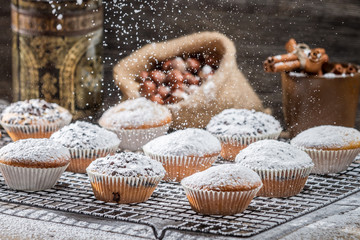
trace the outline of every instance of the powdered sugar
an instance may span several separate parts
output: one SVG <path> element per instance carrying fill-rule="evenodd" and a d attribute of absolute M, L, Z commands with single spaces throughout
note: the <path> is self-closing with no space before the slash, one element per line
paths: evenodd
<path fill-rule="evenodd" d="M 290 145 L 290 144 L 274 140 L 262 140 L 251 144 L 246 148 L 241 151 L 236 157 L 235 161 L 239 164 L 252 168 L 265 169 L 274 169 L 278 170 L 283 169 L 296 169 L 300 168 L 313 166 L 312 159 L 305 152 L 298 149 Z"/>
<path fill-rule="evenodd" d="M 139 127 L 145 125 L 153 125 L 165 120 L 171 115 L 170 111 L 166 107 L 162 106 L 144 98 L 136 98 L 138 99 L 128 100 L 123 102 L 107 110 L 102 116 L 99 121 L 100 125 L 107 128 L 134 128 Z"/>
<path fill-rule="evenodd" d="M 245 137 L 254 136 L 260 137 L 261 136 L 277 133 L 281 131 L 282 129 L 279 122 L 272 116 L 261 112 L 257 112 L 253 110 L 241 109 L 226 109 L 219 114 L 213 117 L 207 126 L 206 129 L 213 134 L 219 136 Z"/>
<path fill-rule="evenodd" d="M 197 173 L 185 178 L 181 182 L 181 184 L 195 189 L 209 189 L 215 191 L 219 191 L 225 188 L 230 186 L 234 187 L 241 186 L 242 189 L 247 190 L 253 189 L 261 185 L 261 180 L 258 174 L 252 170 L 246 167 L 240 165 L 234 164 L 225 164 L 212 167 L 204 171 Z"/>
<path fill-rule="evenodd" d="M 0 158 L 4 163 L 8 162 L 15 163 L 46 163 L 58 160 L 68 159 L 70 162 L 70 154 L 68 149 L 49 139 L 32 139 L 31 138 L 27 139 L 19 140 L 9 144 L 0 149 Z"/>
<path fill-rule="evenodd" d="M 218 139 L 205 130 L 192 128 L 190 128 L 183 130 L 179 130 L 170 134 L 159 137 L 153 140 L 148 143 L 143 147 L 144 151 L 154 154 L 164 156 L 202 156 L 212 154 L 220 153 L 221 149 L 221 145 Z"/>
<path fill-rule="evenodd" d="M 107 156 L 103 158 L 100 158 L 91 163 L 87 169 L 88 172 L 103 174 L 110 176 L 135 177 L 148 177 L 165 175 L 165 170 L 160 162 L 153 160 L 149 157 L 143 155 L 130 152 L 124 152 L 111 156 Z"/>
<path fill-rule="evenodd" d="M 306 130 L 297 135 L 294 139 L 291 140 L 291 144 L 295 146 L 309 148 L 318 148 L 333 149 L 337 149 L 345 147 L 350 147 L 351 145 L 359 147 L 360 145 L 360 132 L 353 128 L 338 126 L 324 125 L 322 126 L 314 127 Z"/>
<path fill-rule="evenodd" d="M 5 123 L 12 124 L 21 124 L 25 125 L 36 124 L 40 125 L 43 124 L 49 124 L 54 123 L 58 121 L 65 121 L 70 122 L 72 117 L 70 113 L 65 109 L 61 107 L 55 103 L 49 103 L 43 100 L 39 99 L 30 99 L 32 100 L 21 101 L 13 103 L 9 106 L 5 108 L 1 115 L 1 121 Z"/>
<path fill-rule="evenodd" d="M 112 147 L 120 144 L 120 141 L 115 133 L 112 132 L 93 124 L 86 122 L 82 121 L 78 121 L 74 123 L 64 127 L 58 131 L 52 134 L 51 139 L 59 143 L 68 148 L 83 149 L 100 149 Z"/>

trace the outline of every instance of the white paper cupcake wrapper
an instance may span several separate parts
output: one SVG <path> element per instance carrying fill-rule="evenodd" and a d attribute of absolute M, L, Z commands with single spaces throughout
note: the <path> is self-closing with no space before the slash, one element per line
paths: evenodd
<path fill-rule="evenodd" d="M 317 174 L 322 174 L 337 173 L 346 170 L 360 152 L 360 148 L 355 149 L 341 150 L 322 150 L 310 149 L 298 147 L 300 149 L 306 152 L 312 159 L 315 165 L 311 172 Z"/>
<path fill-rule="evenodd" d="M 98 174 L 93 172 L 87 171 L 88 176 L 93 188 L 96 199 L 108 202 L 127 203 L 145 202 L 152 194 L 158 184 L 162 179 L 164 175 L 159 176 L 147 177 L 131 177 L 109 176 L 102 174 Z M 96 191 L 93 185 L 94 183 L 96 186 Z"/>
<path fill-rule="evenodd" d="M 70 171 L 78 173 L 86 173 L 86 169 L 89 164 L 94 160 L 98 158 L 106 156 L 110 154 L 114 154 L 117 150 L 118 148 L 118 144 L 108 148 L 96 149 L 82 149 L 68 148 L 69 151 L 71 156 L 70 164 L 67 170 L 68 171 Z M 84 165 L 85 160 L 87 161 L 86 165 Z"/>
<path fill-rule="evenodd" d="M 2 127 L 4 128 L 9 135 L 13 138 L 12 135 L 16 135 L 17 139 L 13 139 L 14 141 L 18 139 L 35 138 L 39 138 L 50 137 L 52 133 L 53 133 L 58 130 L 67 125 L 71 122 L 71 118 L 60 122 L 56 124 L 40 125 L 19 125 L 3 123 L 1 122 Z"/>
<path fill-rule="evenodd" d="M 230 136 L 223 136 L 215 135 L 221 143 L 229 143 L 235 146 L 246 146 L 252 143 L 260 140 L 269 139 L 277 139 L 281 133 L 281 131 L 274 133 L 265 135 L 257 136 L 242 137 Z"/>
<path fill-rule="evenodd" d="M 280 131 L 275 133 L 265 135 L 257 136 L 242 137 L 230 136 L 225 136 L 215 135 L 221 143 L 222 146 L 221 155 L 224 159 L 230 161 L 234 161 L 236 156 L 242 149 L 246 147 L 250 144 L 257 141 L 265 139 L 277 139 L 282 131 Z"/>
<path fill-rule="evenodd" d="M 145 129 L 112 129 L 108 128 L 108 130 L 115 132 L 121 141 L 119 148 L 126 150 L 135 151 L 141 150 L 143 145 L 144 145 L 150 141 L 158 137 L 166 134 L 169 128 L 171 123 L 158 127 Z"/>
<path fill-rule="evenodd" d="M 212 166 L 212 165 L 217 159 L 218 155 L 210 157 L 204 157 L 190 156 L 192 157 L 184 156 L 164 156 L 150 153 L 145 149 L 143 149 L 145 154 L 146 155 L 155 160 L 161 162 L 166 171 L 167 172 L 165 176 L 164 181 L 173 181 L 180 182 L 184 178 L 193 174 L 197 172 L 203 171 Z"/>
<path fill-rule="evenodd" d="M 10 188 L 18 190 L 33 191 L 37 191 L 52 188 L 56 183 L 69 164 L 61 167 L 51 168 L 29 168 L 12 166 L 0 163 L 0 169 L 6 183 Z"/>
<path fill-rule="evenodd" d="M 182 184 L 190 204 L 193 210 L 199 213 L 207 215 L 231 215 L 236 214 L 242 212 L 247 208 L 251 201 L 256 195 L 261 188 L 261 186 L 252 190 L 246 191 L 220 191 L 198 190 L 194 189 L 186 186 Z"/>
<path fill-rule="evenodd" d="M 250 168 L 254 171 L 259 175 L 263 182 L 263 188 L 259 191 L 258 196 L 271 197 L 287 197 L 292 196 L 298 194 L 302 190 L 305 185 L 307 179 L 313 167 L 313 164 L 307 167 L 290 169 L 282 169 L 278 170 L 272 169 L 265 169 L 255 168 L 248 165 L 243 165 Z"/>

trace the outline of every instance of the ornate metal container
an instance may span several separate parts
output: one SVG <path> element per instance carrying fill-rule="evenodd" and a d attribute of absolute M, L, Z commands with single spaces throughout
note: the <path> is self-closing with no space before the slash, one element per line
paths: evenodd
<path fill-rule="evenodd" d="M 50 102 L 55 102 L 70 110 L 75 118 L 80 118 L 93 114 L 102 101 L 101 84 L 103 73 L 102 52 L 103 13 L 101 0 L 12 0 L 12 18 L 13 40 L 12 54 L 13 78 L 13 95 L 15 101 L 36 98 L 42 98 Z"/>

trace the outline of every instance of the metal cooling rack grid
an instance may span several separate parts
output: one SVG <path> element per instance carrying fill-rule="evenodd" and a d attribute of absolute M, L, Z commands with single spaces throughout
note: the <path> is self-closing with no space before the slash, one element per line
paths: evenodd
<path fill-rule="evenodd" d="M 253 200 L 247 210 L 240 214 L 229 216 L 207 216 L 195 213 L 191 208 L 180 185 L 176 183 L 169 183 L 161 182 L 149 200 L 145 203 L 127 204 L 104 203 L 95 199 L 88 179 L 85 174 L 64 173 L 56 186 L 52 189 L 35 192 L 14 191 L 8 188 L 1 176 L 0 179 L 0 201 L 15 203 L 69 212 L 125 221 L 135 223 L 145 224 L 152 228 L 156 238 L 163 238 L 167 229 L 171 229 L 238 237 L 249 237 L 269 229 L 330 204 L 360 190 L 360 163 L 353 163 L 346 171 L 339 174 L 334 174 L 327 176 L 314 175 L 310 176 L 304 189 L 300 194 L 289 198 L 270 198 L 258 197 Z M 10 140 L 5 137 L 0 145 Z"/>

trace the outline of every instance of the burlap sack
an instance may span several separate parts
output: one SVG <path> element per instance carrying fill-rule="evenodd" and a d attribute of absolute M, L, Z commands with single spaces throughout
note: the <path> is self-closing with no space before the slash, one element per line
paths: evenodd
<path fill-rule="evenodd" d="M 235 47 L 232 41 L 224 35 L 217 32 L 203 32 L 189 35 L 164 42 L 149 44 L 136 51 L 119 62 L 114 68 L 114 78 L 122 91 L 124 99 L 135 98 L 140 97 L 139 90 L 139 84 L 135 80 L 136 76 L 142 71 L 151 69 L 151 64 L 155 61 L 163 61 L 172 57 L 181 56 L 185 53 L 194 53 L 205 52 L 216 56 L 220 61 L 220 66 L 211 79 L 207 80 L 196 92 L 192 94 L 186 99 L 176 104 L 167 105 L 173 115 L 173 123 L 172 127 L 176 129 L 191 127 L 201 128 L 205 127 L 212 117 L 227 108 L 241 108 L 254 109 L 260 111 L 265 111 L 261 101 L 238 68 L 236 60 L 236 52 Z"/>

